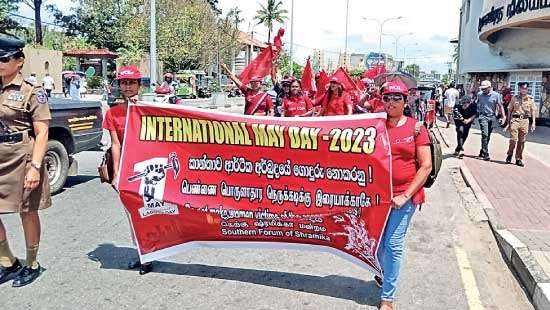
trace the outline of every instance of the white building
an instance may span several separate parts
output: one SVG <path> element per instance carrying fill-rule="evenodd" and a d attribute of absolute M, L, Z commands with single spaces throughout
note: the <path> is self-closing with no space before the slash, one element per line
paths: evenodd
<path fill-rule="evenodd" d="M 325 59 L 325 51 L 322 49 L 315 49 L 314 51 L 314 55 L 312 61 L 312 65 L 313 67 L 316 72 L 323 70 L 327 71 L 327 67 Z"/>
<path fill-rule="evenodd" d="M 467 90 L 476 90 L 482 80 L 488 79 L 492 81 L 495 89 L 500 89 L 504 86 L 508 86 L 516 94 L 518 82 L 530 82 L 530 92 L 539 106 L 540 117 L 550 117 L 550 1 L 546 0 L 525 1 L 521 0 L 463 0 L 460 25 L 458 73 Z"/>
<path fill-rule="evenodd" d="M 366 54 L 362 54 L 352 53 L 350 56 L 350 69 L 365 69 L 365 66 Z"/>

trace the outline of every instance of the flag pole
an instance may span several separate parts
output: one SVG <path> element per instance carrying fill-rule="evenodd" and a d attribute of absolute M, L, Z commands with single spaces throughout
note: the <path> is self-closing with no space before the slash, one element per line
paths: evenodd
<path fill-rule="evenodd" d="M 289 72 L 290 76 L 293 76 L 293 59 L 294 33 L 294 0 L 292 0 L 291 5 L 291 26 L 290 53 L 290 65 Z"/>
<path fill-rule="evenodd" d="M 157 58 L 156 35 L 156 0 L 150 0 L 150 12 L 151 10 L 150 19 L 150 81 L 151 85 L 157 83 Z"/>

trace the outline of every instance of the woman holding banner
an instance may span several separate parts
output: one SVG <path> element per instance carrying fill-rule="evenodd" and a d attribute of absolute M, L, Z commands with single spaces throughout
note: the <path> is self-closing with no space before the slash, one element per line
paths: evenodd
<path fill-rule="evenodd" d="M 302 93 L 301 81 L 295 79 L 290 85 L 290 95 L 283 98 L 282 107 L 283 115 L 286 117 L 302 117 L 311 116 L 313 113 L 313 104 L 309 97 Z"/>
<path fill-rule="evenodd" d="M 425 127 L 417 125 L 417 121 L 404 115 L 405 105 L 407 101 L 408 89 L 401 81 L 391 81 L 384 88 L 382 99 L 387 116 L 387 129 L 391 147 L 392 157 L 392 167 L 393 197 L 391 204 L 391 211 L 379 246 L 378 257 L 382 270 L 383 278 L 375 277 L 376 282 L 382 287 L 380 310 L 393 310 L 392 305 L 395 295 L 404 248 L 405 236 L 416 207 L 424 203 L 424 195 L 423 186 L 432 170 L 429 135 Z"/>
<path fill-rule="evenodd" d="M 245 96 L 245 108 L 244 115 L 251 115 L 274 116 L 274 108 L 272 100 L 268 93 L 261 90 L 262 77 L 253 77 L 249 82 L 249 86 L 245 85 L 234 73 L 230 71 L 226 64 L 220 63 L 222 68 L 228 76 L 239 88 Z"/>
<path fill-rule="evenodd" d="M 113 177 L 112 186 L 117 189 L 118 176 L 123 142 L 124 137 L 128 106 L 129 102 L 137 102 L 140 88 L 141 74 L 137 67 L 133 66 L 121 67 L 115 79 L 119 81 L 120 91 L 123 98 L 124 102 L 110 108 L 105 114 L 102 127 L 109 131 L 111 142 L 111 154 L 113 161 Z M 141 264 L 138 262 L 130 262 L 129 267 L 133 269 L 140 266 L 140 274 L 145 274 L 152 271 L 152 262 Z"/>
<path fill-rule="evenodd" d="M 319 110 L 319 115 L 322 116 L 347 115 L 353 115 L 353 104 L 350 97 L 348 93 L 344 91 L 344 87 L 337 77 L 333 77 L 330 81 L 328 90 L 327 90 L 320 112 Z"/>

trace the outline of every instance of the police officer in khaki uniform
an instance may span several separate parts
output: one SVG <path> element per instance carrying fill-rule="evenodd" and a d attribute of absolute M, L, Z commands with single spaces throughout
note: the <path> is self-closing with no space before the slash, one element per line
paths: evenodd
<path fill-rule="evenodd" d="M 8 244 L 5 227 L 0 220 L 0 284 L 13 279 L 13 287 L 19 287 L 32 283 L 40 274 L 42 270 L 37 260 L 37 256 L 41 232 L 38 210 L 50 207 L 51 203 L 48 178 L 43 161 L 47 147 L 49 122 L 51 118 L 46 95 L 39 86 L 34 85 L 24 79 L 20 72 L 24 62 L 23 42 L 14 38 L 6 37 L 0 37 L 0 214 L 19 213 L 22 223 L 27 249 L 25 265 L 20 262 L 12 253 Z"/>
<path fill-rule="evenodd" d="M 506 128 L 510 133 L 509 147 L 506 160 L 507 164 L 511 163 L 515 149 L 516 165 L 524 168 L 523 157 L 523 152 L 526 139 L 530 127 L 533 132 L 535 129 L 535 106 L 533 98 L 528 95 L 529 83 L 523 82 L 518 84 L 519 88 L 519 96 L 513 96 L 510 102 L 508 116 L 509 123 Z"/>

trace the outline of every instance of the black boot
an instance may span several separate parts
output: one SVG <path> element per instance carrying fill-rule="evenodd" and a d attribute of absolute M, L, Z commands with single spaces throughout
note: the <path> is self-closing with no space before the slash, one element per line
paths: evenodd
<path fill-rule="evenodd" d="M 507 164 L 511 164 L 512 160 L 512 155 L 508 155 L 506 158 L 506 162 Z"/>
<path fill-rule="evenodd" d="M 153 266 L 152 262 L 142 263 L 141 265 L 139 273 L 140 275 L 144 275 L 151 272 L 153 270 Z"/>
<path fill-rule="evenodd" d="M 18 259 L 17 258 L 11 267 L 6 267 L 0 266 L 0 284 L 2 284 L 16 277 L 23 268 L 23 267 Z"/>
<path fill-rule="evenodd" d="M 38 268 L 34 269 L 28 266 L 24 266 L 22 270 L 14 280 L 12 286 L 15 287 L 20 287 L 25 286 L 32 283 L 33 282 L 41 275 L 42 270 L 40 265 L 38 265 Z"/>
<path fill-rule="evenodd" d="M 516 165 L 520 167 L 524 167 L 525 166 L 522 160 L 521 159 L 517 159 L 516 161 Z"/>

